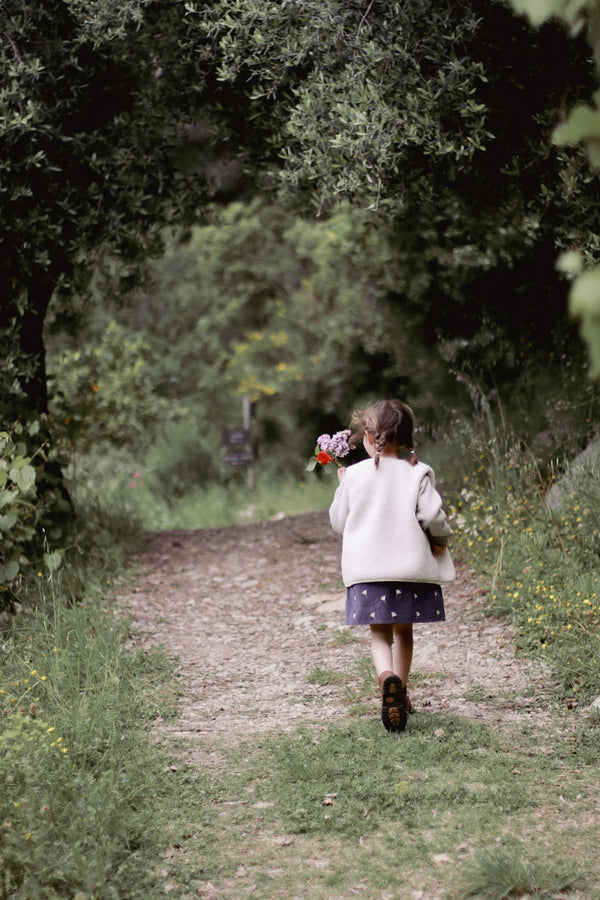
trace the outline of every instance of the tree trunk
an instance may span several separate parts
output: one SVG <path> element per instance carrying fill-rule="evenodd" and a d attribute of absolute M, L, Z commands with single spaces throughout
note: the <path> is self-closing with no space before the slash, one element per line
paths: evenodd
<path fill-rule="evenodd" d="M 32 368 L 28 368 L 26 377 L 20 379 L 26 409 L 35 415 L 48 413 L 48 398 L 46 372 L 46 354 L 43 336 L 44 323 L 54 288 L 53 284 L 48 280 L 41 278 L 29 285 L 26 314 L 22 318 L 22 324 L 20 330 L 20 349 L 24 360 L 29 360 Z"/>

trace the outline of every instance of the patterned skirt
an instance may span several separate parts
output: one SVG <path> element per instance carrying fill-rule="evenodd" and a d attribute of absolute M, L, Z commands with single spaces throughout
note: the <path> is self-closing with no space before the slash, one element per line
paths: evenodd
<path fill-rule="evenodd" d="M 407 582 L 373 582 L 355 584 L 347 588 L 345 614 L 345 625 L 354 625 L 390 624 L 440 622 L 445 620 L 444 602 L 441 588 L 439 584 Z"/>

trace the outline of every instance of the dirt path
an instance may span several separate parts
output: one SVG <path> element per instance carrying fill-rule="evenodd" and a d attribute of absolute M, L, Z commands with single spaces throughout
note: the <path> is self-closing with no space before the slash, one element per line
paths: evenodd
<path fill-rule="evenodd" d="M 357 676 L 355 662 L 369 654 L 368 628 L 348 629 L 343 624 L 344 591 L 339 580 L 340 542 L 330 529 L 326 511 L 257 524 L 222 529 L 148 534 L 137 560 L 140 570 L 133 583 L 120 591 L 120 603 L 132 615 L 138 646 L 163 645 L 168 653 L 179 656 L 181 667 L 181 716 L 174 725 L 157 724 L 158 735 L 229 741 L 272 729 L 293 728 L 301 721 L 330 720 L 347 716 L 348 687 Z M 515 657 L 510 626 L 496 620 L 483 618 L 481 591 L 461 566 L 457 582 L 445 590 L 447 623 L 416 627 L 413 697 L 414 706 L 495 722 L 527 717 L 538 721 L 546 716 L 544 668 Z M 340 671 L 348 676 L 329 686 L 310 682 L 307 677 L 318 668 Z M 376 681 L 373 677 L 373 715 L 378 715 Z"/>

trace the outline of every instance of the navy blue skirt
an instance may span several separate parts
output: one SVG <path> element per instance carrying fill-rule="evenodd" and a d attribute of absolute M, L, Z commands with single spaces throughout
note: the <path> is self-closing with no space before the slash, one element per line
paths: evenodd
<path fill-rule="evenodd" d="M 345 625 L 356 625 L 420 623 L 445 621 L 445 614 L 442 590 L 439 584 L 407 582 L 372 582 L 355 584 L 347 588 L 345 614 Z"/>

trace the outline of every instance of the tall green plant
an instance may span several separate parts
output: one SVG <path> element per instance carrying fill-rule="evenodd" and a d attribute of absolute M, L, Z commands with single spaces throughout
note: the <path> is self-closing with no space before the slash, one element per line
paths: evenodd
<path fill-rule="evenodd" d="M 11 431 L 0 432 L 0 533 L 2 538 L 0 556 L 0 611 L 11 604 L 15 594 L 17 581 L 31 576 L 33 568 L 41 568 L 50 573 L 60 566 L 62 555 L 62 537 L 55 521 L 52 530 L 47 518 L 49 504 L 49 488 L 40 491 L 40 480 L 48 478 L 45 466 L 48 451 L 40 435 L 40 423 L 36 421 L 24 426 L 15 422 Z M 37 440 L 38 444 L 34 453 L 30 453 L 30 445 Z M 59 497 L 52 500 L 60 501 L 58 483 L 53 489 Z M 48 525 L 49 534 L 42 532 L 43 525 Z M 53 550 L 50 546 L 50 540 L 55 545 Z"/>
<path fill-rule="evenodd" d="M 484 577 L 490 610 L 510 617 L 516 629 L 518 646 L 532 654 L 543 658 L 553 667 L 567 702 L 572 704 L 593 699 L 600 691 L 599 667 L 600 655 L 600 521 L 597 511 L 600 500 L 600 477 L 597 465 L 579 466 L 562 487 L 558 496 L 549 491 L 555 479 L 544 477 L 532 450 L 517 438 L 499 430 L 495 437 L 481 436 L 472 442 L 473 467 L 454 496 L 451 508 L 457 530 L 458 549 Z M 564 458 L 554 477 L 564 478 L 569 464 Z"/>

